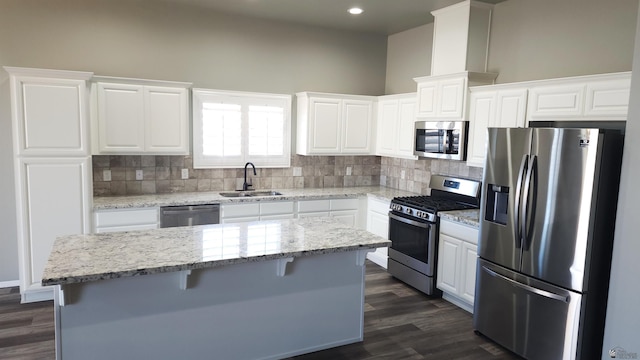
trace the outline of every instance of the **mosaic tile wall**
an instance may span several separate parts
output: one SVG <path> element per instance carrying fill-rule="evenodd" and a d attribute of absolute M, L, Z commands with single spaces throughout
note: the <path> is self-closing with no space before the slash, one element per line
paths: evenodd
<path fill-rule="evenodd" d="M 93 169 L 93 187 L 95 196 L 151 194 L 160 193 L 218 191 L 231 191 L 242 188 L 244 169 L 193 169 L 192 156 L 115 156 L 101 155 L 92 157 Z M 380 185 L 380 156 L 305 156 L 293 155 L 290 168 L 257 168 L 257 176 L 253 176 L 252 171 L 247 172 L 255 189 L 317 188 Z M 111 181 L 104 181 L 103 174 L 106 169 L 111 170 Z M 181 177 L 181 169 L 188 169 L 189 178 L 184 181 Z M 136 170 L 143 170 L 143 180 L 136 180 Z M 346 175 L 347 168 L 351 168 L 351 175 Z"/>

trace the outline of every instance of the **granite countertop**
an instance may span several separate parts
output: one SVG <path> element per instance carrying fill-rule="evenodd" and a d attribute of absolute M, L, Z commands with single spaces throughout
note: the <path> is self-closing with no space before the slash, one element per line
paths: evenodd
<path fill-rule="evenodd" d="M 256 222 L 169 228 L 141 231 L 62 236 L 56 239 L 42 277 L 42 285 L 68 284 L 142 275 L 205 268 L 256 261 L 367 249 L 390 246 L 390 241 L 363 230 L 346 225 L 333 218 L 303 218 L 305 219 L 262 221 Z"/>
<path fill-rule="evenodd" d="M 302 200 L 333 198 L 347 198 L 371 196 L 390 201 L 393 197 L 418 195 L 416 193 L 379 186 L 369 186 L 367 187 L 331 188 L 309 189 L 277 189 L 282 195 L 275 196 L 265 196 L 230 198 L 221 196 L 218 192 L 202 192 L 123 196 L 93 197 L 93 210 L 117 209 L 184 205 L 194 205 L 214 203 L 237 203 L 263 201 Z"/>
<path fill-rule="evenodd" d="M 452 221 L 457 222 L 479 228 L 479 209 L 470 209 L 468 210 L 461 210 L 451 211 L 439 212 L 439 217 Z"/>

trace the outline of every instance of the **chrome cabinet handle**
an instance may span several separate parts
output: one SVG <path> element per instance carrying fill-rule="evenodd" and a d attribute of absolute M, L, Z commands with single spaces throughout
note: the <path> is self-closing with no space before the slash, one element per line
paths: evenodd
<path fill-rule="evenodd" d="M 523 289 L 526 291 L 548 298 L 568 303 L 569 299 L 569 296 L 563 296 L 547 291 L 536 288 L 516 281 L 500 274 L 483 266 L 483 270 L 487 272 L 489 275 L 500 278 L 508 282 L 512 285 Z"/>

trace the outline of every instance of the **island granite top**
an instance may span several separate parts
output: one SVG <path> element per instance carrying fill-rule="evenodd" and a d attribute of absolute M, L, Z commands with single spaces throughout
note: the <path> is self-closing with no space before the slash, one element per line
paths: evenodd
<path fill-rule="evenodd" d="M 43 285 L 68 284 L 158 273 L 207 268 L 249 262 L 376 248 L 389 246 L 391 242 L 366 231 L 346 225 L 333 218 L 306 218 L 291 220 L 279 220 L 169 228 L 140 231 L 63 236 L 56 239 L 41 280 Z"/>
<path fill-rule="evenodd" d="M 393 197 L 419 195 L 419 194 L 407 191 L 389 188 L 382 186 L 368 186 L 366 187 L 328 188 L 302 189 L 276 189 L 283 195 L 273 196 L 258 196 L 233 198 L 220 196 L 219 192 L 200 192 L 142 195 L 94 197 L 93 202 L 93 210 L 117 209 L 164 206 L 193 205 L 216 203 L 236 203 L 264 201 L 303 200 L 334 198 L 348 198 L 370 196 L 390 201 Z"/>

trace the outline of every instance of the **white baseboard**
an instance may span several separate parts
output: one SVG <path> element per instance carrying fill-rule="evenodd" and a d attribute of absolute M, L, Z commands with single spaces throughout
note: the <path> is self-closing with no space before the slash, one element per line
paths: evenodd
<path fill-rule="evenodd" d="M 19 286 L 19 280 L 15 280 L 13 281 L 1 281 L 0 284 L 0 288 L 16 287 Z"/>

